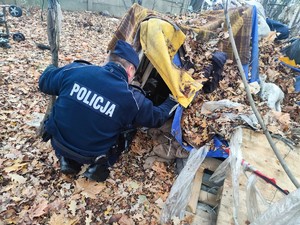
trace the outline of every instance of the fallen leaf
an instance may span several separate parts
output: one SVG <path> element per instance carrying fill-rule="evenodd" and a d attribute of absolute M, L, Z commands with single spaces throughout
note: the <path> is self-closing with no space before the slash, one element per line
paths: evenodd
<path fill-rule="evenodd" d="M 77 204 L 75 200 L 72 200 L 69 205 L 69 209 L 74 217 L 76 214 Z"/>
<path fill-rule="evenodd" d="M 28 179 L 20 175 L 16 174 L 8 174 L 9 177 L 14 181 L 20 184 L 24 184 L 26 181 Z"/>
<path fill-rule="evenodd" d="M 122 215 L 122 216 L 118 222 L 119 225 L 134 225 L 135 224 L 133 220 L 126 215 Z"/>
<path fill-rule="evenodd" d="M 92 221 L 92 211 L 91 210 L 87 210 L 86 213 L 85 223 L 86 225 L 90 225 Z"/>
<path fill-rule="evenodd" d="M 179 225 L 181 221 L 178 217 L 175 216 L 171 218 L 174 225 Z"/>
<path fill-rule="evenodd" d="M 95 196 L 100 193 L 105 187 L 106 189 L 106 184 L 104 183 L 100 183 L 93 181 L 87 180 L 84 178 L 80 178 L 75 181 L 76 185 L 76 190 L 81 192 L 81 193 L 87 197 L 89 197 L 93 199 L 94 199 L 98 198 Z"/>
<path fill-rule="evenodd" d="M 133 189 L 138 189 L 139 188 L 139 184 L 133 181 L 130 183 L 130 187 Z"/>
<path fill-rule="evenodd" d="M 162 177 L 166 177 L 168 173 L 167 170 L 167 169 L 164 163 L 163 162 L 159 162 L 155 161 L 153 164 L 152 168 L 158 175 Z"/>
<path fill-rule="evenodd" d="M 58 215 L 55 213 L 53 214 L 52 215 L 50 219 L 49 224 L 50 225 L 74 225 L 78 223 L 79 219 L 77 218 L 72 218 L 74 219 L 68 218 L 65 216 L 67 215 L 59 214 Z"/>
<path fill-rule="evenodd" d="M 12 166 L 4 168 L 3 170 L 8 173 L 14 171 L 18 171 L 26 167 L 24 166 L 27 166 L 27 163 L 19 163 L 17 160 L 16 163 Z"/>
<path fill-rule="evenodd" d="M 110 214 L 111 210 L 112 210 L 111 206 L 108 206 L 106 210 L 104 211 L 104 215 L 108 216 L 106 215 Z"/>
<path fill-rule="evenodd" d="M 159 198 L 154 202 L 156 203 L 158 207 L 162 209 L 164 205 L 164 201 L 160 198 Z"/>
<path fill-rule="evenodd" d="M 108 222 L 110 224 L 117 223 L 120 219 L 122 216 L 122 214 L 115 214 L 111 216 Z"/>
<path fill-rule="evenodd" d="M 48 201 L 46 199 L 42 199 L 38 204 L 36 204 L 30 209 L 29 214 L 29 218 L 32 220 L 37 217 L 39 217 L 47 213 Z"/>

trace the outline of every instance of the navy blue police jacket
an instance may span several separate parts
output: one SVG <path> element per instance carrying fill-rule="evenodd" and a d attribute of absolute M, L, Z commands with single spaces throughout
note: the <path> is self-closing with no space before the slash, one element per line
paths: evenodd
<path fill-rule="evenodd" d="M 60 68 L 50 66 L 44 71 L 39 80 L 39 89 L 46 94 L 58 96 L 52 111 L 48 119 L 45 123 L 45 131 L 52 136 L 52 145 L 57 154 L 80 161 L 73 156 L 67 155 L 53 142 L 53 138 L 62 145 L 83 156 L 90 157 L 96 157 L 107 153 L 112 146 L 116 143 L 119 133 L 133 126 L 156 127 L 160 127 L 170 117 L 169 112 L 177 104 L 169 98 L 159 106 L 154 106 L 151 100 L 147 99 L 141 92 L 131 87 L 128 83 L 127 73 L 123 67 L 116 63 L 110 62 L 102 67 L 84 63 L 75 62 Z"/>

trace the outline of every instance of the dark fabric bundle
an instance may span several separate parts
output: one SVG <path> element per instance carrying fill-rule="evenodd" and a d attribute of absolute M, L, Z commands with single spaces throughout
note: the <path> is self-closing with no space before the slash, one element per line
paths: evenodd
<path fill-rule="evenodd" d="M 212 60 L 212 64 L 208 67 L 205 68 L 205 77 L 209 79 L 207 81 L 203 83 L 203 87 L 202 89 L 204 93 L 210 93 L 214 91 L 219 85 L 220 80 L 222 80 L 222 76 L 223 68 L 227 58 L 227 54 L 223 52 L 215 52 L 213 55 Z"/>

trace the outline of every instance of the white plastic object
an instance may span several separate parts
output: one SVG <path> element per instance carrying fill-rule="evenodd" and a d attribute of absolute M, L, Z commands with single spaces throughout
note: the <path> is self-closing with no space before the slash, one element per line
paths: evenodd
<path fill-rule="evenodd" d="M 260 216 L 253 222 L 249 225 L 295 225 L 300 224 L 300 188 L 295 191 L 284 197 L 284 198 L 277 202 L 273 204 Z"/>
<path fill-rule="evenodd" d="M 235 108 L 241 106 L 243 106 L 239 103 L 233 102 L 227 99 L 223 99 L 225 100 L 214 101 L 204 102 L 201 109 L 201 114 L 208 114 L 218 109 L 225 108 L 223 107 L 231 108 Z"/>
<path fill-rule="evenodd" d="M 256 7 L 257 9 L 258 15 L 261 15 L 265 20 L 266 18 L 265 11 L 263 6 L 260 2 L 253 0 L 247 0 L 249 1 L 244 1 L 249 5 L 251 5 Z"/>
<path fill-rule="evenodd" d="M 257 177 L 253 172 L 248 178 L 247 186 L 246 191 L 246 199 L 247 213 L 248 219 L 251 223 L 252 222 L 261 215 L 261 212 L 266 209 L 269 205 L 267 202 L 256 187 L 255 185 L 257 181 Z M 261 205 L 267 206 L 263 209 L 261 209 L 260 205 L 258 200 L 262 200 L 259 202 L 264 203 Z"/>
<path fill-rule="evenodd" d="M 208 114 L 212 114 L 215 110 L 219 109 L 228 108 L 235 108 L 242 107 L 243 105 L 239 103 L 233 102 L 227 99 L 223 99 L 225 100 L 214 101 L 204 102 L 201 109 L 201 114 L 207 115 Z M 242 120 L 254 129 L 257 129 L 258 121 L 256 117 L 253 113 L 249 115 L 247 114 L 237 113 L 239 114 L 229 113 L 222 113 L 222 117 L 226 117 L 233 121 L 236 120 L 242 119 Z"/>
<path fill-rule="evenodd" d="M 262 17 L 264 16 L 258 15 L 258 31 L 259 39 L 266 37 L 270 34 L 271 30 L 265 19 Z"/>
<path fill-rule="evenodd" d="M 230 153 L 228 158 L 220 164 L 213 174 L 210 178 L 210 181 L 216 182 L 217 183 L 225 179 L 227 173 L 228 173 L 229 169 L 229 165 L 230 165 L 232 176 L 233 198 L 233 218 L 235 225 L 239 224 L 238 223 L 238 219 L 239 199 L 239 177 L 241 169 L 242 155 L 241 151 L 242 137 L 242 129 L 239 127 L 237 127 L 231 137 L 229 146 L 230 150 Z"/>
<path fill-rule="evenodd" d="M 226 158 L 217 168 L 209 179 L 212 182 L 217 183 L 221 182 L 225 179 L 228 172 L 230 168 L 230 156 Z"/>
<path fill-rule="evenodd" d="M 277 111 L 281 112 L 281 104 L 284 98 L 284 93 L 280 88 L 280 87 L 273 83 L 267 83 L 265 82 L 266 78 L 266 75 L 260 75 L 260 80 L 261 90 L 260 97 L 267 102 L 268 107 Z"/>
<path fill-rule="evenodd" d="M 161 214 L 160 220 L 162 224 L 166 223 L 172 219 L 173 217 L 177 217 L 181 219 L 183 218 L 185 213 L 185 209 L 188 203 L 191 192 L 191 185 L 195 175 L 198 169 L 205 158 L 209 149 L 209 145 L 205 145 L 198 149 L 193 148 L 191 151 L 186 164 L 180 173 L 173 185 L 170 192 L 168 197 L 163 207 Z"/>

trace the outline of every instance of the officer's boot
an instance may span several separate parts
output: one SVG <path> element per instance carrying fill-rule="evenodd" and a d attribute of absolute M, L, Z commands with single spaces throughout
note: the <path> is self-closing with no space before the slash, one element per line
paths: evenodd
<path fill-rule="evenodd" d="M 62 156 L 61 156 L 59 160 L 60 162 L 60 168 L 62 173 L 65 174 L 70 175 L 74 175 L 80 172 L 82 164 L 76 162 L 76 161 L 66 158 Z"/>
<path fill-rule="evenodd" d="M 87 169 L 83 175 L 85 177 L 91 180 L 97 181 L 98 182 L 102 182 L 106 180 L 109 176 L 110 170 L 109 172 L 108 165 L 108 161 L 106 156 L 97 159 L 95 163 L 90 165 Z"/>

